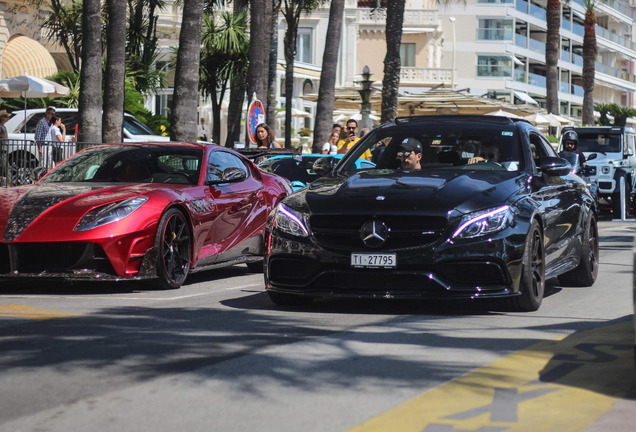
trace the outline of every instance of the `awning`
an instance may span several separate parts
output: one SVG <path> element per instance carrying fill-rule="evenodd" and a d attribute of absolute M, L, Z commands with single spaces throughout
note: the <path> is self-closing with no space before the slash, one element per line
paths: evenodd
<path fill-rule="evenodd" d="M 514 91 L 514 95 L 525 103 L 533 105 L 539 105 L 538 102 L 528 95 L 527 93 L 519 91 Z"/>
<path fill-rule="evenodd" d="M 46 48 L 38 42 L 21 34 L 10 39 L 6 46 L 1 59 L 2 63 L 2 78 L 8 78 L 27 74 L 35 77 L 44 78 L 54 75 L 59 71 L 53 58 Z"/>

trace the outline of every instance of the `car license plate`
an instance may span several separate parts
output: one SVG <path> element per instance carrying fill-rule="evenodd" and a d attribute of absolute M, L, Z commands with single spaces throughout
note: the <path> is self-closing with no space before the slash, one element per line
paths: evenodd
<path fill-rule="evenodd" d="M 359 268 L 395 268 L 397 263 L 396 254 L 392 253 L 351 253 L 351 266 Z"/>

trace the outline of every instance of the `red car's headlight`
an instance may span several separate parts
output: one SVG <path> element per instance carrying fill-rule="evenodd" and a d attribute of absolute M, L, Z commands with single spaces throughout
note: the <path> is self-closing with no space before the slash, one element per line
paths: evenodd
<path fill-rule="evenodd" d="M 78 231 L 84 231 L 96 228 L 112 222 L 116 222 L 132 213 L 142 205 L 150 198 L 147 197 L 139 196 L 103 206 L 94 209 L 85 214 L 73 230 Z"/>

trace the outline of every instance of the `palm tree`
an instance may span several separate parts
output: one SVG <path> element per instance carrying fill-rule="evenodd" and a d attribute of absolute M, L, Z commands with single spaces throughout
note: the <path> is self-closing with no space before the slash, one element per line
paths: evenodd
<path fill-rule="evenodd" d="M 158 89 L 164 87 L 165 73 L 154 68 L 158 54 L 158 38 L 156 34 L 158 16 L 156 11 L 165 7 L 165 0 L 128 0 L 128 25 L 126 51 L 127 62 L 127 78 L 132 78 L 136 89 L 143 93 L 153 92 Z"/>
<path fill-rule="evenodd" d="M 230 99 L 228 109 L 227 127 L 228 131 L 225 146 L 233 149 L 234 143 L 240 140 L 242 109 L 247 88 L 247 81 L 248 65 L 246 62 L 243 66 L 243 70 L 232 77 L 230 83 Z M 235 15 L 241 12 L 247 13 L 249 3 L 248 0 L 234 0 L 233 7 L 233 11 Z M 248 56 L 249 58 L 249 49 Z"/>
<path fill-rule="evenodd" d="M 121 132 L 123 127 L 124 107 L 126 60 L 125 56 L 126 42 L 126 0 L 109 0 L 107 5 L 109 18 L 107 28 L 107 50 L 105 72 L 103 117 L 103 143 L 109 143 L 120 142 L 122 138 Z"/>
<path fill-rule="evenodd" d="M 284 55 L 286 64 L 285 69 L 285 96 L 286 100 L 285 129 L 285 148 L 291 148 L 292 99 L 293 95 L 294 63 L 297 46 L 296 47 L 297 38 L 298 24 L 302 13 L 309 13 L 318 6 L 321 0 L 284 0 L 284 6 L 282 10 L 283 15 L 287 24 L 284 40 Z"/>
<path fill-rule="evenodd" d="M 271 23 L 273 7 L 272 0 L 250 0 L 250 39 L 249 62 L 247 79 L 248 101 L 251 101 L 254 93 L 258 99 L 265 100 L 267 93 L 269 60 L 271 41 Z"/>
<path fill-rule="evenodd" d="M 323 143 L 326 142 L 331 130 L 335 98 L 335 90 L 336 72 L 342 28 L 342 23 L 344 11 L 344 0 L 332 0 L 330 7 L 329 19 L 323 56 L 322 66 L 317 103 L 316 117 L 314 127 L 314 134 L 313 149 L 314 153 L 320 153 Z"/>
<path fill-rule="evenodd" d="M 204 24 L 202 38 L 203 47 L 201 57 L 200 76 L 200 89 L 203 95 L 211 98 L 213 110 L 212 138 L 215 143 L 220 142 L 221 105 L 232 76 L 244 74 L 247 64 L 247 58 L 249 50 L 249 40 L 246 33 L 247 21 L 246 11 L 242 11 L 237 15 L 226 12 L 222 13 L 220 23 L 216 21 L 214 15 L 205 13 L 204 18 Z"/>
<path fill-rule="evenodd" d="M 400 61 L 400 50 L 405 4 L 405 0 L 393 0 L 388 2 L 387 7 L 386 29 L 385 33 L 386 37 L 387 50 L 384 62 L 384 75 L 382 87 L 381 123 L 393 122 L 397 115 L 398 95 L 401 62 Z"/>
<path fill-rule="evenodd" d="M 51 0 L 50 4 L 51 12 L 42 24 L 42 28 L 48 30 L 48 41 L 55 39 L 64 49 L 68 57 L 72 70 L 75 72 L 79 71 L 82 43 L 81 33 L 82 11 L 83 6 L 81 1 L 74 0 L 69 4 L 64 4 L 59 0 Z"/>
<path fill-rule="evenodd" d="M 586 11 L 584 23 L 583 60 L 582 77 L 582 81 L 584 93 L 582 115 L 582 125 L 594 125 L 594 102 L 593 95 L 595 76 L 595 63 L 597 52 L 596 36 L 595 32 L 596 18 L 594 9 L 596 4 L 595 0 L 584 0 Z"/>
<path fill-rule="evenodd" d="M 199 67 L 200 61 L 200 51 L 203 11 L 203 2 L 198 0 L 184 0 L 182 20 L 180 33 L 175 75 L 175 82 L 170 125 L 171 139 L 178 141 L 195 141 L 197 136 L 197 108 L 199 99 L 198 90 Z"/>
<path fill-rule="evenodd" d="M 101 142 L 102 136 L 101 122 L 102 100 L 102 45 L 101 6 L 99 0 L 83 0 L 82 24 L 83 34 L 81 60 L 80 85 L 78 135 L 78 141 L 92 143 Z"/>
<path fill-rule="evenodd" d="M 278 48 L 278 18 L 281 8 L 282 0 L 274 0 L 273 5 L 273 10 L 271 24 L 271 41 L 269 62 L 268 75 L 268 87 L 267 102 L 265 106 L 266 112 L 266 122 L 274 128 L 276 117 L 276 107 L 277 70 Z"/>
<path fill-rule="evenodd" d="M 547 27 L 545 51 L 546 73 L 546 108 L 549 113 L 555 114 L 559 114 L 559 102 L 558 97 L 559 79 L 557 66 L 559 57 L 561 16 L 561 2 L 558 0 L 547 0 L 546 19 Z M 565 0 L 563 4 L 567 4 L 570 0 Z"/>

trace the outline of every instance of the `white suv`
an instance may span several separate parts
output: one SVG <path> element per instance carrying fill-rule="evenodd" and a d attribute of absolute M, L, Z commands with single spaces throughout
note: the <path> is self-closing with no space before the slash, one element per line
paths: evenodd
<path fill-rule="evenodd" d="M 13 111 L 11 118 L 7 121 L 6 126 L 9 139 L 33 140 L 37 124 L 44 115 L 46 108 L 34 109 Z M 124 122 L 122 134 L 122 140 L 126 142 L 146 142 L 169 141 L 169 137 L 165 136 L 156 135 L 144 124 L 131 115 L 126 113 L 124 116 Z M 67 141 L 72 141 L 75 133 L 75 128 L 79 118 L 78 108 L 57 108 L 55 115 L 61 118 L 66 127 L 67 137 Z M 26 134 L 25 131 L 25 123 L 26 125 Z"/>

